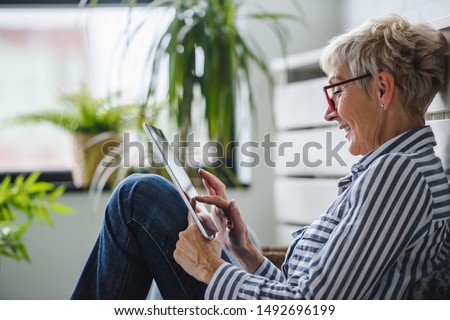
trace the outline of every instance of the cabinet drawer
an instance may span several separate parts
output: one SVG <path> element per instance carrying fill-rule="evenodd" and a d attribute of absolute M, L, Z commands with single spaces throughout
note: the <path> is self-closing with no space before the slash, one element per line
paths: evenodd
<path fill-rule="evenodd" d="M 351 166 L 358 161 L 359 157 L 352 156 L 348 150 L 348 144 L 343 131 L 333 128 L 317 128 L 301 130 L 277 132 L 277 158 L 275 170 L 277 175 L 306 176 L 331 177 L 339 177 L 350 173 Z"/>
<path fill-rule="evenodd" d="M 276 219 L 280 222 L 289 223 L 294 223 L 302 225 L 309 225 L 321 214 L 325 211 L 328 207 L 337 197 L 337 179 L 291 178 L 276 178 L 274 185 L 274 199 L 276 215 Z"/>
<path fill-rule="evenodd" d="M 276 228 L 275 233 L 276 241 L 274 245 L 279 246 L 287 246 L 291 244 L 293 240 L 292 234 L 301 228 L 299 227 L 288 225 L 278 224 Z"/>
<path fill-rule="evenodd" d="M 298 128 L 316 126 L 325 124 L 324 115 L 327 106 L 327 102 L 322 87 L 327 84 L 327 78 L 322 77 L 314 79 L 286 84 L 279 86 L 275 89 L 275 94 L 274 111 L 277 128 L 282 129 Z"/>
<path fill-rule="evenodd" d="M 446 101 L 450 101 L 450 90 L 446 89 L 445 91 L 440 91 L 435 97 L 431 103 L 429 107 L 427 112 L 429 113 L 433 113 L 446 112 L 450 111 L 450 104 Z"/>

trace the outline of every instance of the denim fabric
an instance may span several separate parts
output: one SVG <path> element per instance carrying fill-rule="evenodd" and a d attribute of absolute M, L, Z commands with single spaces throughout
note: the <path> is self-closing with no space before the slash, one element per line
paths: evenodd
<path fill-rule="evenodd" d="M 174 260 L 173 255 L 179 232 L 187 228 L 187 209 L 177 190 L 165 179 L 155 175 L 135 174 L 122 181 L 112 194 L 106 209 L 103 227 L 72 295 L 71 299 L 145 299 L 154 279 L 164 299 L 203 299 L 206 285 L 196 280 L 186 273 Z"/>

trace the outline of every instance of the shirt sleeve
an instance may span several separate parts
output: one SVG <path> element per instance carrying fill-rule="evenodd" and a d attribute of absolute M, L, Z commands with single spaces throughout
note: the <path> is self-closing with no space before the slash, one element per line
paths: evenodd
<path fill-rule="evenodd" d="M 308 259 L 306 270 L 301 277 L 289 276 L 285 281 L 283 277 L 271 277 L 269 269 L 253 275 L 228 264 L 222 265 L 215 274 L 207 290 L 206 299 L 360 299 L 365 297 L 379 282 L 395 264 L 398 259 L 425 228 L 431 219 L 432 205 L 431 193 L 427 182 L 415 163 L 407 157 L 399 155 L 387 155 L 379 159 L 359 177 L 344 195 L 345 199 L 339 209 L 346 208 L 342 219 L 315 253 Z M 298 246 L 309 247 L 306 239 L 301 239 L 294 248 L 294 255 L 302 255 L 295 251 Z M 265 269 L 265 262 L 261 267 Z"/>
<path fill-rule="evenodd" d="M 232 300 L 237 299 L 236 288 L 242 285 L 250 274 L 235 266 L 229 263 L 223 263 L 215 273 L 210 283 L 207 288 L 205 295 L 205 299 L 212 300 Z M 282 272 L 272 263 L 266 258 L 265 258 L 263 262 L 253 275 L 258 278 L 274 280 L 278 282 L 284 282 L 285 278 Z M 231 278 L 234 283 L 234 286 L 224 286 L 225 281 L 229 281 Z"/>

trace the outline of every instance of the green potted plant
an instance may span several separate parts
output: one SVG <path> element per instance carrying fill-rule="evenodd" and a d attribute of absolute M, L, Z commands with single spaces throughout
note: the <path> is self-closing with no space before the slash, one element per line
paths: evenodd
<path fill-rule="evenodd" d="M 122 104 L 116 102 L 120 99 L 120 94 L 113 94 L 105 98 L 95 98 L 85 85 L 77 92 L 63 95 L 62 100 L 66 107 L 62 110 L 51 110 L 21 115 L 9 120 L 9 125 L 28 123 L 38 123 L 45 122 L 50 123 L 67 131 L 73 135 L 75 164 L 73 171 L 73 177 L 74 183 L 77 187 L 88 188 L 92 180 L 94 172 L 107 151 L 102 149 L 109 141 L 109 147 L 119 146 L 122 140 L 120 133 L 127 128 L 134 128 L 146 118 L 146 112 L 150 110 L 144 110 L 142 105 L 136 104 Z"/>
<path fill-rule="evenodd" d="M 171 112 L 175 119 L 183 137 L 187 134 L 192 125 L 192 110 L 197 86 L 205 102 L 204 117 L 208 126 L 209 138 L 220 143 L 225 146 L 234 139 L 234 126 L 236 102 L 240 90 L 243 86 L 248 88 L 247 100 L 250 106 L 254 107 L 252 87 L 252 79 L 249 68 L 251 63 L 255 63 L 270 80 L 270 73 L 262 53 L 253 50 L 243 35 L 237 24 L 238 17 L 242 19 L 250 18 L 268 22 L 279 38 L 281 45 L 284 45 L 286 32 L 280 21 L 284 19 L 297 19 L 292 15 L 260 11 L 255 13 L 249 13 L 238 16 L 244 1 L 232 0 L 176 0 L 161 2 L 165 3 L 169 2 L 175 9 L 174 17 L 166 31 L 154 48 L 151 62 L 153 71 L 150 78 L 149 97 L 158 90 L 161 85 L 159 73 L 168 71 L 160 69 L 162 59 L 168 58 L 169 69 L 169 78 L 167 96 Z"/>
<path fill-rule="evenodd" d="M 50 213 L 68 214 L 72 212 L 72 208 L 57 202 L 59 198 L 65 191 L 64 186 L 55 187 L 52 183 L 38 181 L 40 174 L 35 171 L 26 178 L 20 174 L 13 182 L 9 175 L 0 183 L 0 255 L 18 260 L 30 261 L 30 257 L 22 238 L 32 222 L 37 221 L 53 227 L 53 220 Z"/>
<path fill-rule="evenodd" d="M 247 19 L 254 19 L 267 23 L 278 38 L 282 52 L 286 52 L 285 44 L 287 32 L 282 22 L 287 19 L 300 22 L 301 10 L 295 0 L 291 1 L 298 10 L 297 14 L 267 12 L 257 7 L 254 12 L 244 12 L 243 7 L 244 1 L 234 0 L 157 0 L 151 2 L 150 7 L 166 6 L 172 8 L 173 18 L 157 42 L 149 48 L 147 66 L 150 71 L 148 75 L 148 100 L 156 99 L 157 94 L 163 88 L 168 88 L 165 92 L 171 117 L 175 121 L 180 133 L 181 140 L 185 141 L 194 121 L 205 121 L 208 129 L 208 138 L 226 147 L 236 138 L 234 134 L 236 113 L 237 100 L 246 102 L 254 110 L 255 106 L 252 87 L 253 79 L 249 68 L 253 64 L 259 67 L 272 83 L 272 79 L 262 51 L 253 49 L 239 27 L 238 22 Z M 199 101 L 203 101 L 203 120 L 194 116 L 194 109 Z M 217 154 L 226 161 L 231 161 L 231 148 L 223 149 L 226 154 Z M 140 25 L 136 30 L 129 30 L 129 37 L 132 39 L 140 29 Z M 169 68 L 163 67 L 166 60 Z M 163 79 L 169 79 L 167 84 Z M 130 1 L 133 5 L 136 1 Z"/>

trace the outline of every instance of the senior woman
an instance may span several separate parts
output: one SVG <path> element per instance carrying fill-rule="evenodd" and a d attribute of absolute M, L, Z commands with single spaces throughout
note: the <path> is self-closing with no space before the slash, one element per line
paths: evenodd
<path fill-rule="evenodd" d="M 186 210 L 176 192 L 165 180 L 152 176 L 133 176 L 122 183 L 114 193 L 106 211 L 105 224 L 72 298 L 144 298 L 151 281 L 156 280 L 164 298 L 249 299 L 398 299 L 407 297 L 408 289 L 422 278 L 430 274 L 448 257 L 450 249 L 449 236 L 450 192 L 440 159 L 434 153 L 435 139 L 430 127 L 425 125 L 424 117 L 426 109 L 444 82 L 447 44 L 442 34 L 425 24 L 411 24 L 399 16 L 389 15 L 368 20 L 360 27 L 332 40 L 323 52 L 321 66 L 328 76 L 330 84 L 324 88 L 328 105 L 325 115 L 326 121 L 336 121 L 340 129 L 345 130 L 350 153 L 364 157 L 351 168 L 351 173 L 339 181 L 337 199 L 311 225 L 296 232 L 282 269 L 278 269 L 259 252 L 251 240 L 235 202 L 227 197 L 225 186 L 215 176 L 200 170 L 208 195 L 198 196 L 195 200 L 213 205 L 213 220 L 218 231 L 213 241 L 205 240 L 195 224 L 186 220 Z M 230 263 L 224 250 L 232 253 L 239 260 L 239 266 Z"/>

